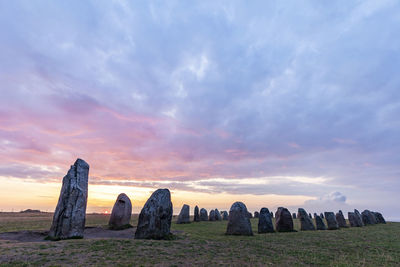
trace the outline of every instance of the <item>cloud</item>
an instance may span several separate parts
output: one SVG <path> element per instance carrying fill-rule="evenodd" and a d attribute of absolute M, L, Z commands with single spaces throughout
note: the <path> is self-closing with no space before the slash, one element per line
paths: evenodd
<path fill-rule="evenodd" d="M 335 190 L 349 197 L 346 202 L 367 200 L 371 192 L 393 194 L 399 187 L 400 140 L 399 99 L 400 38 L 396 28 L 399 9 L 394 2 L 293 3 L 259 1 L 251 4 L 203 1 L 195 4 L 172 2 L 160 5 L 149 2 L 133 5 L 126 2 L 112 1 L 94 5 L 89 2 L 72 1 L 57 4 L 46 1 L 36 4 L 15 1 L 0 3 L 0 73 L 0 159 L 4 166 L 14 166 L 35 172 L 35 166 L 55 166 L 62 171 L 43 175 L 43 179 L 63 173 L 77 156 L 91 163 L 91 173 L 105 183 L 111 179 L 133 183 L 140 181 L 171 181 L 171 187 L 193 191 L 193 182 L 200 188 L 208 187 L 211 193 L 224 191 L 234 194 L 303 194 L 317 198 Z M 0 175 L 26 177 L 16 168 L 2 168 Z M 309 183 L 273 179 L 279 177 L 308 177 Z M 249 177 L 270 183 L 259 185 L 236 182 Z M 218 177 L 232 179 L 232 183 L 215 181 Z M 316 182 L 321 176 L 327 179 L 320 183 Z"/>

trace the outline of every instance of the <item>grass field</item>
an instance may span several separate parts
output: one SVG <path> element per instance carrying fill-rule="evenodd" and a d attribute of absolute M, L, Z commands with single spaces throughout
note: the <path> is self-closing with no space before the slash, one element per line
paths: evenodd
<path fill-rule="evenodd" d="M 150 265 L 169 266 L 189 266 L 193 265 L 208 266 L 228 265 L 233 266 L 267 266 L 271 265 L 288 266 L 323 266 L 400 266 L 400 223 L 391 223 L 358 228 L 350 228 L 333 231 L 314 231 L 287 233 L 257 234 L 257 225 L 258 219 L 251 219 L 253 230 L 255 235 L 251 237 L 224 235 L 227 222 L 204 222 L 181 225 L 176 224 L 174 217 L 171 230 L 176 234 L 176 239 L 168 241 L 142 240 L 135 240 L 130 237 L 115 239 L 88 239 L 39 242 L 21 242 L 6 240 L 0 240 L 0 266 L 58 266 L 63 265 L 74 266 L 103 265 L 122 266 L 146 266 Z M 51 224 L 52 214 L 41 213 L 36 214 L 0 213 L 0 233 L 5 232 L 25 230 L 48 230 Z M 103 215 L 87 214 L 87 226 L 106 226 L 109 216 Z M 133 216 L 131 224 L 135 226 L 137 222 L 137 216 Z M 295 227 L 299 230 L 299 222 L 295 219 Z"/>

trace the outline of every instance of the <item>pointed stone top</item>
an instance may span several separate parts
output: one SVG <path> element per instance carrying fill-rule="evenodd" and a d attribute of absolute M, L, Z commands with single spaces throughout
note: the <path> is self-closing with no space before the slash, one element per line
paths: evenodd
<path fill-rule="evenodd" d="M 75 161 L 74 166 L 78 166 L 79 165 L 81 167 L 85 168 L 89 168 L 89 164 L 83 160 L 79 158 Z"/>

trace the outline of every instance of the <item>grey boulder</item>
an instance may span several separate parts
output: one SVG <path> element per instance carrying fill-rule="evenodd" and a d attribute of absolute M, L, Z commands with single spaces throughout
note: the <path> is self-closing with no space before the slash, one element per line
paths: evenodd
<path fill-rule="evenodd" d="M 145 204 L 140 213 L 136 232 L 135 233 L 135 239 L 169 239 L 171 235 L 170 231 L 173 209 L 170 192 L 168 189 L 158 189 L 152 194 Z"/>
<path fill-rule="evenodd" d="M 181 224 L 190 223 L 190 217 L 189 213 L 190 209 L 190 206 L 186 204 L 183 205 L 177 220 L 177 224 Z"/>
<path fill-rule="evenodd" d="M 215 211 L 216 210 L 211 210 L 209 214 L 209 221 L 215 221 L 216 220 Z"/>
<path fill-rule="evenodd" d="M 351 227 L 362 227 L 363 225 L 361 221 L 359 220 L 358 219 L 355 213 L 353 212 L 348 212 L 348 219 Z"/>
<path fill-rule="evenodd" d="M 202 208 L 200 210 L 200 221 L 208 221 L 208 214 L 206 209 Z"/>
<path fill-rule="evenodd" d="M 339 229 L 339 226 L 334 213 L 332 212 L 325 212 L 325 218 L 327 222 L 328 228 L 328 230 L 335 230 Z"/>
<path fill-rule="evenodd" d="M 226 211 L 222 211 L 222 219 L 224 220 L 228 220 L 228 212 Z"/>
<path fill-rule="evenodd" d="M 200 221 L 200 217 L 199 210 L 198 206 L 196 205 L 194 209 L 194 222 L 198 222 Z"/>
<path fill-rule="evenodd" d="M 130 222 L 132 211 L 132 205 L 131 201 L 127 195 L 123 193 L 119 194 L 113 207 L 111 215 L 109 221 L 109 228 L 113 230 L 120 230 L 132 227 L 130 224 Z"/>
<path fill-rule="evenodd" d="M 326 226 L 321 217 L 317 215 L 315 218 L 316 224 L 316 229 L 319 230 L 326 230 Z"/>
<path fill-rule="evenodd" d="M 373 212 L 377 221 L 377 223 L 381 223 L 386 224 L 386 222 L 382 214 L 378 212 Z"/>
<path fill-rule="evenodd" d="M 275 221 L 275 227 L 276 231 L 281 232 L 293 232 L 294 230 L 293 225 L 293 221 L 292 217 L 290 213 L 287 209 L 283 207 L 279 207 L 275 215 L 276 220 Z"/>
<path fill-rule="evenodd" d="M 374 214 L 370 211 L 368 210 L 364 210 L 361 214 L 364 225 L 372 225 L 377 223 L 377 221 Z"/>
<path fill-rule="evenodd" d="M 274 232 L 274 229 L 270 212 L 269 212 L 268 208 L 262 208 L 260 211 L 259 215 L 258 228 L 258 233 L 270 233 Z"/>
<path fill-rule="evenodd" d="M 230 208 L 228 222 L 226 233 L 228 235 L 245 235 L 249 236 L 253 235 L 252 229 L 248 214 L 247 208 L 244 203 L 240 202 L 234 202 Z"/>
<path fill-rule="evenodd" d="M 82 238 L 83 236 L 85 225 L 85 217 L 87 204 L 88 190 L 88 182 L 89 166 L 83 159 L 77 159 L 74 164 L 70 168 L 67 174 L 63 179 L 62 186 L 57 206 L 55 210 L 51 227 L 48 235 L 48 239 L 55 240 L 73 238 Z"/>
<path fill-rule="evenodd" d="M 339 228 L 346 228 L 348 227 L 345 219 L 343 214 L 341 210 L 339 210 L 339 211 L 335 216 L 338 223 Z"/>
<path fill-rule="evenodd" d="M 218 209 L 215 209 L 215 220 L 217 221 L 221 221 L 222 219 L 221 215 Z"/>
<path fill-rule="evenodd" d="M 364 226 L 364 225 L 361 214 L 360 213 L 357 209 L 354 209 L 354 213 L 357 221 L 357 225 L 358 224 L 362 226 Z"/>
<path fill-rule="evenodd" d="M 309 230 L 315 230 L 315 227 L 311 219 L 303 208 L 299 208 L 298 211 L 298 216 L 300 220 L 301 225 L 301 229 L 302 231 Z"/>
<path fill-rule="evenodd" d="M 259 218 L 259 213 L 260 212 L 256 211 L 254 213 L 254 218 Z"/>

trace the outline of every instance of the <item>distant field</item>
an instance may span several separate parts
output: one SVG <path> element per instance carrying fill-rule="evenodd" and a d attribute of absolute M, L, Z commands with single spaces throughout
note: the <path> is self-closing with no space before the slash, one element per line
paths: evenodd
<path fill-rule="evenodd" d="M 389 223 L 385 225 L 377 225 L 360 228 L 351 228 L 334 231 L 315 231 L 288 233 L 257 234 L 257 225 L 258 219 L 251 219 L 253 230 L 255 235 L 251 237 L 235 236 L 224 236 L 227 221 L 217 222 L 204 222 L 179 225 L 173 222 L 172 229 L 177 239 L 169 241 L 135 240 L 130 237 L 114 239 L 90 239 L 38 242 L 21 242 L 6 240 L 0 240 L 0 266 L 58 266 L 63 265 L 74 266 L 103 265 L 126 266 L 145 266 L 149 265 L 170 266 L 189 266 L 193 265 L 210 266 L 228 265 L 233 266 L 267 266 L 272 265 L 291 266 L 295 265 L 334 266 L 400 266 L 400 223 Z M 48 230 L 51 224 L 52 214 L 48 213 L 31 214 L 7 213 L 0 213 L 0 233 L 5 232 L 27 230 Z M 109 216 L 87 214 L 87 226 L 101 226 L 106 227 Z M 137 226 L 137 216 L 133 217 L 131 224 Z M 299 230 L 299 222 L 295 219 L 295 227 Z"/>

